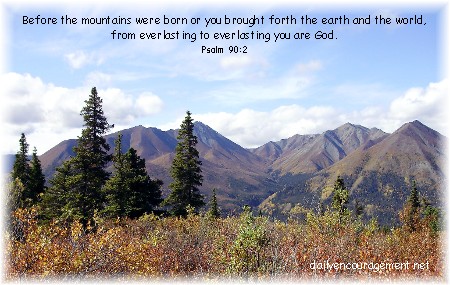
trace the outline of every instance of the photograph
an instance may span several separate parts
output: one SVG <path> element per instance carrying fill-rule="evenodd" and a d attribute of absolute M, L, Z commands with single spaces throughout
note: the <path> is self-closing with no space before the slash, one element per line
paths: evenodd
<path fill-rule="evenodd" d="M 2 281 L 10 282 L 77 281 L 214 282 L 430 282 L 448 282 L 447 231 L 448 90 L 449 10 L 447 1 L 370 1 L 366 3 L 318 1 L 125 1 L 2 1 L 0 7 L 1 67 L 1 118 Z"/>

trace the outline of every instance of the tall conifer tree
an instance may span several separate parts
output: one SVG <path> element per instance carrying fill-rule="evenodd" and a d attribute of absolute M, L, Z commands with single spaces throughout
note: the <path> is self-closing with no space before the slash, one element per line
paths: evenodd
<path fill-rule="evenodd" d="M 348 201 L 349 197 L 349 193 L 346 187 L 342 178 L 342 177 L 338 176 L 336 182 L 335 180 L 334 188 L 333 190 L 334 194 L 332 202 L 332 208 L 338 212 L 339 214 L 339 222 L 342 222 L 343 217 L 348 213 L 347 208 Z"/>
<path fill-rule="evenodd" d="M 133 218 L 138 217 L 145 213 L 149 213 L 153 211 L 155 207 L 159 205 L 162 201 L 161 194 L 161 187 L 164 183 L 158 179 L 151 179 L 147 172 L 144 159 L 139 156 L 134 148 L 130 148 L 125 155 L 126 162 L 130 167 L 130 174 L 127 182 L 131 190 L 131 194 L 129 198 L 132 209 L 129 214 L 129 217 Z"/>
<path fill-rule="evenodd" d="M 172 191 L 164 202 L 164 204 L 172 207 L 171 214 L 177 216 L 186 216 L 187 213 L 186 209 L 188 205 L 197 209 L 205 205 L 203 196 L 199 192 L 199 188 L 198 187 L 202 185 L 203 177 L 201 173 L 201 161 L 199 158 L 199 153 L 196 148 L 197 138 L 194 134 L 194 124 L 189 111 L 187 111 L 185 119 L 182 123 L 177 137 L 178 141 L 176 148 L 176 153 L 171 168 L 171 175 L 174 181 L 168 186 Z"/>
<path fill-rule="evenodd" d="M 147 173 L 145 166 L 145 160 L 138 156 L 135 149 L 130 148 L 124 155 L 121 150 L 122 146 L 122 136 L 120 133 L 115 142 L 115 150 L 113 160 L 113 165 L 115 169 L 113 176 L 107 182 L 104 188 L 107 201 L 107 205 L 104 211 L 106 216 L 115 217 L 125 217 L 136 218 L 147 212 L 148 213 L 152 212 L 157 205 L 161 202 L 161 189 L 162 181 L 158 180 L 152 180 Z"/>
<path fill-rule="evenodd" d="M 213 192 L 212 199 L 211 197 L 208 213 L 208 215 L 214 218 L 219 218 L 220 216 L 220 212 L 217 201 L 216 193 L 216 189 L 214 188 L 212 192 Z"/>
<path fill-rule="evenodd" d="M 44 193 L 46 180 L 45 182 L 45 176 L 42 171 L 42 168 L 41 163 L 37 155 L 37 149 L 35 148 L 34 147 L 30 166 L 29 185 L 28 185 L 31 197 L 30 197 L 34 203 L 38 202 L 40 194 Z"/>
<path fill-rule="evenodd" d="M 45 185 L 45 177 L 42 172 L 41 164 L 38 157 L 36 148 L 34 148 L 31 162 L 28 157 L 28 151 L 29 145 L 27 142 L 25 134 L 23 132 L 19 141 L 19 150 L 16 155 L 11 175 L 12 179 L 12 188 L 15 192 L 13 196 L 18 200 L 11 203 L 20 207 L 28 207 L 36 204 L 39 198 L 40 193 L 43 193 Z M 20 180 L 20 185 L 17 184 Z"/>
<path fill-rule="evenodd" d="M 55 219 L 64 221 L 73 219 L 70 209 L 72 206 L 69 201 L 71 190 L 72 185 L 71 181 L 73 173 L 72 174 L 71 167 L 72 167 L 71 160 L 67 160 L 60 166 L 56 168 L 56 171 L 53 177 L 50 181 L 51 187 L 47 187 L 42 197 L 42 201 L 40 203 L 40 214 L 42 219 L 48 221 Z"/>
<path fill-rule="evenodd" d="M 27 142 L 26 137 L 23 132 L 19 141 L 19 150 L 16 154 L 12 172 L 11 174 L 13 181 L 19 179 L 24 186 L 28 185 L 29 181 L 30 168 L 28 154 L 29 145 Z M 24 195 L 28 195 L 25 192 Z"/>
<path fill-rule="evenodd" d="M 414 179 L 412 187 L 411 192 L 405 204 L 403 211 L 406 212 L 405 222 L 407 227 L 411 232 L 416 230 L 418 224 L 420 220 L 420 202 L 419 193 L 417 187 L 416 182 Z"/>
<path fill-rule="evenodd" d="M 71 167 L 71 176 L 69 180 L 70 184 L 69 191 L 64 209 L 64 213 L 68 218 L 80 220 L 85 229 L 89 222 L 93 222 L 93 218 L 95 211 L 100 210 L 104 199 L 101 189 L 109 177 L 109 173 L 105 169 L 106 165 L 111 161 L 111 156 L 108 152 L 110 148 L 103 136 L 111 127 L 103 113 L 102 104 L 102 100 L 98 94 L 96 88 L 93 86 L 89 99 L 85 101 L 85 105 L 82 109 L 80 114 L 84 120 L 84 128 L 81 135 L 78 139 L 77 145 L 73 148 L 75 155 L 70 161 Z"/>

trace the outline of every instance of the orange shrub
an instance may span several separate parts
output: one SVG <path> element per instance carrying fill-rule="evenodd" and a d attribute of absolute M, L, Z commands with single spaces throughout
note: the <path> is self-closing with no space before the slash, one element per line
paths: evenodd
<path fill-rule="evenodd" d="M 413 233 L 404 227 L 386 231 L 380 231 L 375 223 L 363 224 L 349 219 L 342 221 L 329 212 L 321 216 L 309 214 L 305 225 L 294 220 L 286 222 L 274 221 L 245 214 L 240 217 L 231 217 L 219 219 L 191 214 L 186 218 L 160 218 L 153 215 L 146 215 L 137 220 L 115 220 L 101 221 L 95 230 L 84 232 L 80 223 L 65 225 L 55 223 L 40 225 L 36 217 L 36 210 L 18 210 L 14 214 L 13 222 L 15 231 L 6 235 L 7 262 L 6 275 L 9 280 L 20 278 L 122 278 L 126 279 L 143 277 L 160 278 L 186 277 L 191 278 L 279 278 L 295 280 L 299 278 L 374 278 L 378 279 L 443 278 L 443 251 L 441 239 L 442 233 L 432 232 L 424 221 Z M 401 270 L 386 268 L 376 270 L 375 265 L 407 262 L 411 265 Z M 329 267 L 334 264 L 344 264 L 344 268 Z M 351 267 L 363 263 L 368 265 L 364 268 Z"/>

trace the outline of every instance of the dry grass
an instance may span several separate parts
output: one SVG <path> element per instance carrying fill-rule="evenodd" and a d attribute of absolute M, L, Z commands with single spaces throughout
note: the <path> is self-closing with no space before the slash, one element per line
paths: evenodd
<path fill-rule="evenodd" d="M 40 225 L 33 210 L 19 210 L 14 214 L 19 230 L 14 237 L 6 234 L 6 247 L 8 255 L 6 265 L 7 280 L 22 278 L 120 278 L 129 279 L 150 277 L 154 279 L 181 278 L 217 279 L 238 278 L 293 280 L 311 278 L 389 279 L 400 280 L 415 278 L 444 280 L 444 254 L 441 239 L 443 233 L 433 233 L 423 222 L 414 233 L 401 228 L 381 232 L 374 224 L 363 225 L 354 221 L 346 221 L 339 224 L 334 213 L 327 213 L 323 216 L 309 215 L 306 224 L 295 221 L 283 222 L 272 221 L 246 213 L 238 217 L 230 217 L 216 220 L 203 216 L 189 215 L 186 219 L 172 218 L 159 218 L 152 215 L 145 216 L 138 220 L 99 221 L 99 226 L 95 231 L 83 232 L 81 225 L 77 223 L 66 226 L 56 224 Z M 368 267 L 364 269 L 311 269 L 311 262 L 326 263 L 361 264 L 365 262 Z M 411 266 L 407 269 L 375 270 L 375 264 L 407 263 Z M 413 263 L 428 263 L 428 268 L 414 269 Z"/>

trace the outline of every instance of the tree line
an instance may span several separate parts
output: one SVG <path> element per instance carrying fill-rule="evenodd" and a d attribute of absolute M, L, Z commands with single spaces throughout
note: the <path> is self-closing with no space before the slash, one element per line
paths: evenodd
<path fill-rule="evenodd" d="M 97 217 L 115 218 L 120 217 L 137 218 L 146 213 L 164 213 L 176 216 L 186 216 L 190 207 L 195 212 L 205 205 L 204 198 L 199 191 L 203 179 L 199 154 L 196 148 L 197 138 L 193 133 L 194 129 L 193 118 L 188 110 L 177 137 L 178 142 L 174 159 L 170 171 L 173 181 L 169 186 L 171 192 L 167 198 L 163 200 L 161 188 L 163 184 L 162 180 L 150 178 L 145 166 L 145 160 L 139 156 L 134 148 L 129 148 L 126 152 L 122 152 L 122 134 L 119 134 L 115 142 L 115 148 L 112 154 L 104 136 L 113 126 L 109 124 L 103 112 L 102 101 L 94 86 L 80 113 L 84 121 L 83 129 L 73 150 L 75 154 L 57 168 L 47 187 L 44 174 L 35 147 L 31 160 L 28 157 L 28 145 L 24 132 L 19 140 L 20 148 L 16 155 L 11 176 L 12 180 L 9 193 L 8 206 L 11 213 L 19 208 L 36 207 L 41 221 L 57 221 L 68 223 L 79 221 L 85 229 L 95 226 Z M 216 196 L 214 190 L 210 211 L 213 216 L 219 216 Z M 114 170 L 111 174 L 106 169 L 111 162 Z"/>
<path fill-rule="evenodd" d="M 79 221 L 85 229 L 96 226 L 96 218 L 137 218 L 147 213 L 165 214 L 184 217 L 191 212 L 196 213 L 206 204 L 199 189 L 203 181 L 199 152 L 196 148 L 197 138 L 194 134 L 194 125 L 191 112 L 187 111 L 178 133 L 175 154 L 170 171 L 173 180 L 169 187 L 172 192 L 163 200 L 161 188 L 163 184 L 161 180 L 151 178 L 146 170 L 145 162 L 132 147 L 123 153 L 122 134 L 118 135 L 115 141 L 115 148 L 112 154 L 104 136 L 113 126 L 109 124 L 103 112 L 102 101 L 94 86 L 80 113 L 84 121 L 83 129 L 73 150 L 75 155 L 62 163 L 57 169 L 47 188 L 44 174 L 35 147 L 30 161 L 28 154 L 29 145 L 23 132 L 19 141 L 19 150 L 16 155 L 11 176 L 12 180 L 9 193 L 8 206 L 11 213 L 20 208 L 37 207 L 40 219 L 45 222 L 56 221 L 67 223 Z M 411 192 L 400 215 L 402 221 L 411 231 L 415 230 L 420 220 L 427 219 L 433 229 L 439 230 L 440 211 L 420 199 L 416 185 L 414 181 Z M 349 219 L 351 213 L 347 207 L 349 200 L 349 192 L 342 178 L 338 176 L 333 189 L 333 197 L 330 211 L 337 215 L 339 224 Z M 213 189 L 208 214 L 213 217 L 220 217 L 215 189 Z M 363 206 L 357 203 L 356 216 L 360 217 L 363 211 Z M 106 169 L 111 162 L 114 171 L 110 174 Z"/>

